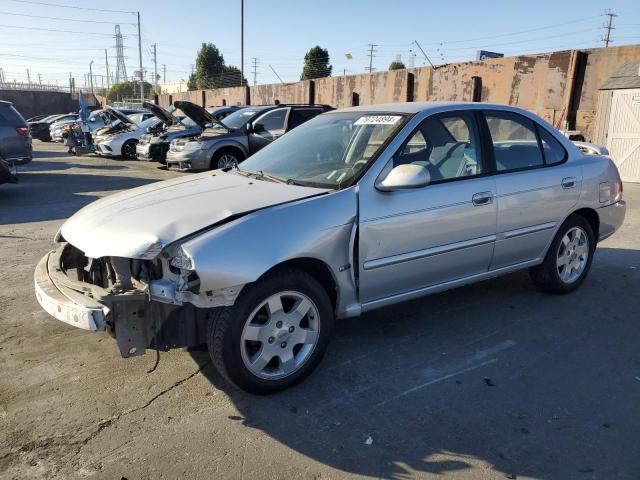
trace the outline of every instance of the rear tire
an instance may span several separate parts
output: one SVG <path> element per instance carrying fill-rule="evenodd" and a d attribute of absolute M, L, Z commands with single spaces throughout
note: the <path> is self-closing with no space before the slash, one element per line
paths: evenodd
<path fill-rule="evenodd" d="M 333 330 L 334 314 L 331 301 L 325 289 L 311 276 L 300 270 L 288 268 L 279 270 L 244 288 L 232 307 L 216 309 L 208 327 L 208 347 L 213 363 L 222 376 L 242 390 L 256 394 L 270 394 L 294 386 L 310 375 L 320 362 L 327 348 Z"/>
<path fill-rule="evenodd" d="M 545 292 L 559 294 L 569 293 L 577 289 L 584 281 L 590 269 L 595 249 L 595 239 L 591 224 L 583 217 L 575 214 L 568 217 L 566 221 L 562 224 L 552 242 L 542 264 L 529 269 L 530 277 L 537 288 Z"/>

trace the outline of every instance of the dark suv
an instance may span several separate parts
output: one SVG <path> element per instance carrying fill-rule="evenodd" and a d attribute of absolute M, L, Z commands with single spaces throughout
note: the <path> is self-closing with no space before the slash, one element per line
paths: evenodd
<path fill-rule="evenodd" d="M 30 135 L 28 125 L 20 113 L 14 107 L 12 103 L 5 101 L 0 101 L 0 157 L 6 164 L 22 165 L 28 163 L 32 160 L 32 139 Z"/>

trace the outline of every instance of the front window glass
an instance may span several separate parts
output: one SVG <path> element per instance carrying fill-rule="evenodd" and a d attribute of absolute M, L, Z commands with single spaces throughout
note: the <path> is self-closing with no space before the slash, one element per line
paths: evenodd
<path fill-rule="evenodd" d="M 433 116 L 424 120 L 415 132 L 393 158 L 393 166 L 408 164 L 420 165 L 428 170 L 432 182 L 470 177 L 482 174 L 482 164 L 479 157 L 479 138 L 473 114 L 466 112 Z"/>
<path fill-rule="evenodd" d="M 303 124 L 261 150 L 242 163 L 238 170 L 271 175 L 292 183 L 329 188 L 336 188 L 350 183 L 358 174 L 376 155 L 405 122 L 406 115 L 401 114 L 351 112 L 340 112 L 321 115 Z"/>
<path fill-rule="evenodd" d="M 261 110 L 249 108 L 245 108 L 237 111 L 231 114 L 225 118 L 222 122 L 225 126 L 231 129 L 237 129 L 243 127 L 247 123 L 251 121 Z"/>

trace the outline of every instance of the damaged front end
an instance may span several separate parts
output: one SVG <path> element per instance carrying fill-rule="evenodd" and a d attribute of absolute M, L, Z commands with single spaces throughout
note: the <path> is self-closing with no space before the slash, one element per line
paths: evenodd
<path fill-rule="evenodd" d="M 200 293 L 200 281 L 193 267 L 193 262 L 180 246 L 171 247 L 150 260 L 133 259 L 118 257 L 91 258 L 69 243 L 62 243 L 58 248 L 45 256 L 36 269 L 35 280 L 37 298 L 43 308 L 57 319 L 80 328 L 96 331 L 106 331 L 116 338 L 121 355 L 125 357 L 142 355 L 149 348 L 166 351 L 172 348 L 193 346 L 205 343 L 209 308 L 232 304 L 237 294 L 215 295 L 211 292 Z"/>

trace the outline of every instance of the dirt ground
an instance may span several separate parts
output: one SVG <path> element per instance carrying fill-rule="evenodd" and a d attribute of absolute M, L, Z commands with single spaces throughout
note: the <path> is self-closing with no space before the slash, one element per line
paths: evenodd
<path fill-rule="evenodd" d="M 446 478 L 450 479 L 529 478 L 554 479 L 640 479 L 640 253 L 640 185 L 625 185 L 628 214 L 622 231 L 599 246 L 589 278 L 577 292 L 564 297 L 538 293 L 524 271 L 340 322 L 327 356 L 313 376 L 297 388 L 269 397 L 253 397 L 229 387 L 216 375 L 204 350 L 162 352 L 158 368 L 150 374 L 155 355 L 122 360 L 111 337 L 72 328 L 48 316 L 37 304 L 32 283 L 35 264 L 52 246 L 52 238 L 62 222 L 79 208 L 106 194 L 178 175 L 143 162 L 67 157 L 62 146 L 36 142 L 37 155 L 33 163 L 19 170 L 20 184 L 0 186 L 0 478 L 192 479 L 231 478 Z"/>

